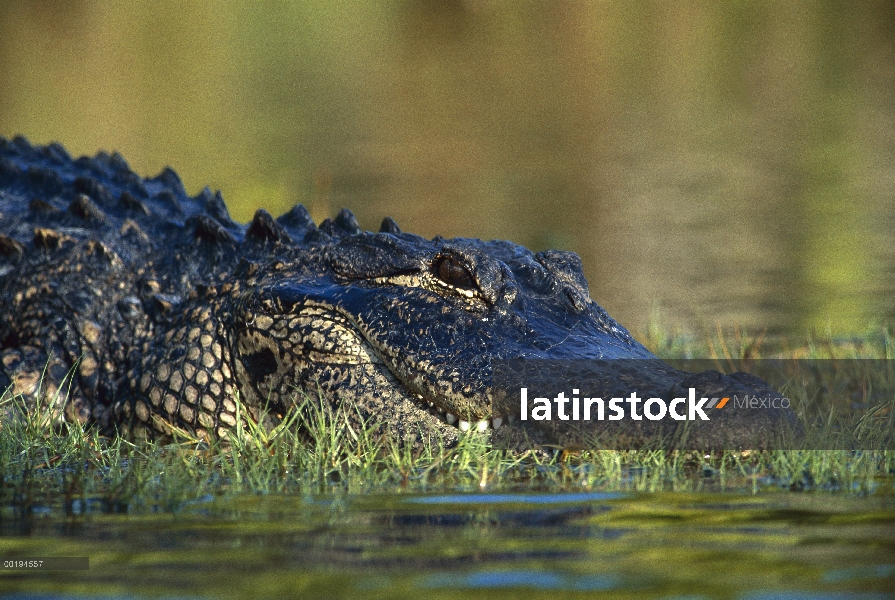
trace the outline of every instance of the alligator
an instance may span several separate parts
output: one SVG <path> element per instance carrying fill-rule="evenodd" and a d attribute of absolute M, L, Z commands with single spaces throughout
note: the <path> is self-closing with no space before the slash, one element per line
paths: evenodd
<path fill-rule="evenodd" d="M 97 426 L 103 434 L 132 438 L 226 438 L 243 418 L 274 428 L 297 406 L 297 397 L 317 397 L 354 415 L 345 427 L 376 427 L 376 433 L 416 445 L 435 435 L 452 444 L 463 431 L 507 430 L 546 443 L 575 443 L 574 435 L 516 420 L 511 408 L 498 415 L 490 385 L 494 361 L 509 359 L 643 359 L 659 365 L 650 376 L 660 394 L 689 384 L 714 393 L 767 393 L 766 383 L 744 374 L 684 373 L 662 363 L 591 299 L 577 254 L 552 250 L 535 253 L 511 242 L 439 237 L 430 240 L 403 231 L 387 216 L 376 233 L 363 230 L 347 208 L 316 225 L 302 204 L 277 218 L 261 208 L 247 226 L 232 221 L 221 195 L 206 188 L 191 198 L 170 167 L 151 179 L 138 177 L 118 153 L 73 159 L 59 143 L 36 147 L 20 137 L 0 140 L 0 393 L 23 400 L 24 411 L 42 408 L 56 424 L 78 422 Z M 755 432 L 793 419 L 773 413 L 763 419 L 736 419 L 725 425 L 728 438 L 740 443 Z"/>

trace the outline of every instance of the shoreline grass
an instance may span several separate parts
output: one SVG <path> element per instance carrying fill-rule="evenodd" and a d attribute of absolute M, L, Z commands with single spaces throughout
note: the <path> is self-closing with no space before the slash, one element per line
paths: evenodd
<path fill-rule="evenodd" d="M 268 433 L 242 418 L 227 443 L 190 440 L 164 446 L 150 441 L 136 445 L 119 438 L 104 439 L 93 430 L 74 425 L 54 429 L 48 416 L 35 411 L 0 422 L 0 510 L 20 516 L 47 509 L 73 515 L 95 512 L 178 512 L 202 500 L 237 497 L 244 494 L 329 495 L 386 493 L 529 492 L 607 491 L 630 492 L 682 491 L 715 493 L 734 492 L 759 493 L 783 490 L 854 494 L 892 494 L 895 489 L 895 451 L 795 450 L 702 453 L 653 450 L 509 453 L 489 447 L 486 437 L 473 433 L 462 435 L 456 447 L 446 447 L 436 441 L 417 453 L 407 447 L 346 433 L 346 428 L 335 426 L 340 416 L 319 406 L 311 406 L 314 417 L 300 429 L 288 422 Z M 891 338 L 887 331 L 845 341 L 815 341 L 786 352 L 789 356 L 889 358 Z M 714 340 L 714 357 L 729 361 L 759 355 L 763 341 L 739 334 L 739 338 Z M 652 338 L 647 344 L 663 358 L 680 358 L 707 351 L 712 356 L 711 343 L 699 348 L 689 340 Z"/>

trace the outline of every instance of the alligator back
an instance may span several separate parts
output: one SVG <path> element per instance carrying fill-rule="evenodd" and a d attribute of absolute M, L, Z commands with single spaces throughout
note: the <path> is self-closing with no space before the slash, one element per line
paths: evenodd
<path fill-rule="evenodd" d="M 239 304 L 244 284 L 259 264 L 272 265 L 287 259 L 293 267 L 313 269 L 324 245 L 361 231 L 349 211 L 317 228 L 301 205 L 277 220 L 261 209 L 248 226 L 233 223 L 219 193 L 213 195 L 207 188 L 193 198 L 187 195 L 177 175 L 168 168 L 151 180 L 138 177 L 118 153 L 72 159 L 59 144 L 33 148 L 23 137 L 0 141 L 0 340 L 2 350 L 1 389 L 52 405 L 59 419 L 100 422 L 107 430 L 126 423 L 134 411 L 151 430 L 169 432 L 173 422 L 186 429 L 225 427 L 235 421 L 233 397 L 236 392 L 229 335 L 231 309 Z"/>

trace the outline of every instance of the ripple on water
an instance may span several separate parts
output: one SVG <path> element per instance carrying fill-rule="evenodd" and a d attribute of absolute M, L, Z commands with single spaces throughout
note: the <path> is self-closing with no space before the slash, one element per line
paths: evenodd
<path fill-rule="evenodd" d="M 538 505 L 580 503 L 623 499 L 627 495 L 620 493 L 606 493 L 594 492 L 592 493 L 539 494 L 460 494 L 434 495 L 406 498 L 405 503 L 434 505 L 453 504 L 487 505 L 502 504 L 534 504 Z"/>
<path fill-rule="evenodd" d="M 469 573 L 443 572 L 433 574 L 420 578 L 417 583 L 421 588 L 467 588 L 476 589 L 529 588 L 549 590 L 569 590 L 582 591 L 611 590 L 623 587 L 621 578 L 611 574 L 597 574 L 579 575 L 567 574 L 554 571 L 532 570 L 520 570 L 492 571 L 488 570 Z"/>

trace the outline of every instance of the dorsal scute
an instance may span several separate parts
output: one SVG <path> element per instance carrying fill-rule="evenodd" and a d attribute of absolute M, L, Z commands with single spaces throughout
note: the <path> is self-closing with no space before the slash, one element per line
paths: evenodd
<path fill-rule="evenodd" d="M 88 196 L 82 193 L 77 196 L 70 204 L 68 210 L 69 213 L 86 221 L 98 223 L 104 223 L 108 221 L 108 218 L 102 209 Z"/>
<path fill-rule="evenodd" d="M 147 181 L 161 184 L 165 187 L 169 189 L 181 198 L 187 196 L 181 180 L 175 171 L 169 167 L 166 166 L 157 176 Z"/>
<path fill-rule="evenodd" d="M 337 215 L 334 222 L 338 227 L 348 235 L 356 235 L 363 232 L 354 214 L 348 208 L 342 208 Z"/>
<path fill-rule="evenodd" d="M 111 194 L 105 186 L 94 178 L 87 176 L 78 176 L 74 182 L 74 189 L 79 193 L 87 196 L 101 206 L 106 207 L 114 205 L 114 200 Z"/>
<path fill-rule="evenodd" d="M 41 194 L 48 198 L 63 194 L 65 187 L 65 183 L 61 177 L 53 170 L 39 167 L 33 167 L 29 169 L 27 174 L 29 182 L 34 188 L 39 189 Z"/>
<path fill-rule="evenodd" d="M 235 225 L 229 213 L 220 191 L 212 192 L 207 186 L 198 194 L 192 198 L 204 212 L 219 222 L 226 227 L 229 228 Z"/>
<path fill-rule="evenodd" d="M 52 251 L 60 248 L 64 245 L 77 243 L 74 238 L 54 229 L 38 227 L 34 229 L 33 243 L 39 248 Z"/>
<path fill-rule="evenodd" d="M 115 227 L 101 234 L 112 235 L 128 219 L 138 223 L 147 236 L 163 247 L 166 240 L 177 240 L 188 243 L 195 239 L 222 244 L 238 243 L 245 240 L 290 246 L 330 244 L 364 232 L 353 213 L 345 208 L 316 226 L 306 207 L 299 204 L 275 220 L 267 211 L 259 211 L 248 225 L 234 222 L 220 193 L 205 188 L 193 197 L 187 195 L 182 181 L 175 171 L 167 167 L 153 177 L 144 179 L 132 171 L 126 160 L 116 151 L 101 151 L 92 156 L 71 157 L 62 145 L 55 143 L 35 147 L 22 136 L 11 139 L 0 139 L 0 184 L 11 190 L 27 189 L 32 196 L 17 203 L 29 227 L 23 232 L 4 231 L 7 237 L 27 246 L 32 242 L 30 227 L 64 230 L 68 227 L 82 228 L 89 224 L 96 235 L 98 225 Z M 379 229 L 383 233 L 401 235 L 401 229 L 393 219 L 385 216 Z M 42 246 L 59 243 L 49 235 L 38 237 Z M 9 253 L 18 254 L 18 249 L 7 243 Z"/>
<path fill-rule="evenodd" d="M 12 238 L 0 234 L 0 255 L 11 257 L 20 257 L 24 252 L 24 245 L 16 240 Z"/>
<path fill-rule="evenodd" d="M 71 157 L 62 145 L 57 142 L 52 142 L 41 149 L 44 157 L 57 164 L 65 164 L 71 161 Z"/>
<path fill-rule="evenodd" d="M 116 151 L 112 153 L 109 162 L 113 170 L 120 172 L 131 172 L 129 165 L 122 155 Z"/>
<path fill-rule="evenodd" d="M 359 234 L 363 232 L 353 214 L 349 209 L 342 208 L 334 219 L 328 218 L 324 219 L 319 225 L 319 229 L 335 240 L 339 240 L 345 237 Z"/>
<path fill-rule="evenodd" d="M 396 221 L 389 216 L 384 217 L 380 226 L 379 233 L 385 233 L 397 234 L 402 233 Z"/>
<path fill-rule="evenodd" d="M 270 213 L 264 209 L 258 209 L 255 214 L 253 219 L 246 231 L 246 238 L 258 241 L 279 243 L 284 244 L 294 244 L 293 240 L 286 229 L 274 219 Z"/>
<path fill-rule="evenodd" d="M 159 212 L 173 218 L 183 218 L 185 213 L 180 202 L 174 193 L 170 190 L 164 189 L 153 196 L 151 201 L 155 209 L 161 209 Z"/>
<path fill-rule="evenodd" d="M 138 215 L 150 215 L 151 213 L 147 206 L 128 191 L 126 189 L 121 195 L 119 199 L 119 203 L 127 212 Z"/>
<path fill-rule="evenodd" d="M 327 239 L 329 238 L 319 230 L 304 205 L 300 204 L 296 204 L 291 210 L 277 218 L 275 222 L 284 227 L 294 240 L 302 242 L 311 242 L 318 241 L 321 236 Z"/>
<path fill-rule="evenodd" d="M 209 216 L 204 214 L 198 215 L 187 220 L 187 227 L 192 226 L 195 237 L 199 240 L 209 242 L 220 245 L 235 245 L 236 239 L 221 223 Z"/>
<path fill-rule="evenodd" d="M 21 135 L 16 135 L 11 142 L 14 147 L 18 150 L 23 153 L 29 153 L 33 151 L 33 147 L 28 140 L 28 139 Z"/>
<path fill-rule="evenodd" d="M 50 215 L 55 216 L 62 212 L 59 208 L 39 198 L 34 198 L 28 205 L 28 211 L 32 217 L 36 216 L 45 217 Z"/>

